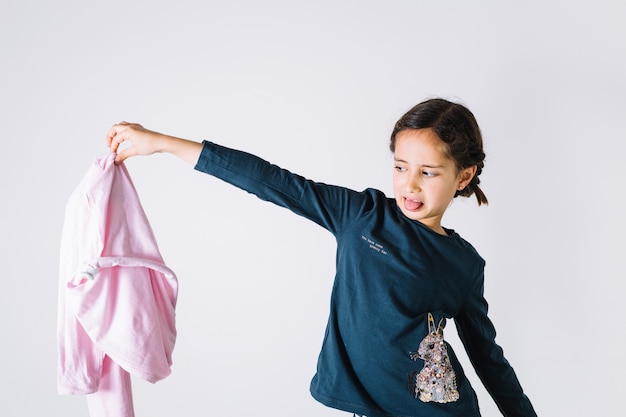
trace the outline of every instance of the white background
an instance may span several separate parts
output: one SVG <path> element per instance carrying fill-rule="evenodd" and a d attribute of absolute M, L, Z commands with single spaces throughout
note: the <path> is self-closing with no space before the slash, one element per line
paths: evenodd
<path fill-rule="evenodd" d="M 487 159 L 482 181 L 490 206 L 478 208 L 473 199 L 456 201 L 443 222 L 473 243 L 487 261 L 487 295 L 500 342 L 540 416 L 620 416 L 626 387 L 626 325 L 624 254 L 624 185 L 626 66 L 626 3 L 619 1 L 263 1 L 142 1 L 108 2 L 3 0 L 0 4 L 0 169 L 1 179 L 0 254 L 4 271 L 0 295 L 1 416 L 87 416 L 85 398 L 56 395 L 56 322 L 59 245 L 65 202 L 95 157 L 108 153 L 103 139 L 110 125 L 121 120 L 137 121 L 152 129 L 198 140 L 206 138 L 249 151 L 313 179 L 361 189 L 370 186 L 391 192 L 391 158 L 386 145 L 394 122 L 411 106 L 434 95 L 461 101 L 475 113 L 485 137 Z M 334 269 L 334 239 L 315 225 L 202 174 L 168 155 L 131 159 L 127 163 L 167 264 L 179 275 L 178 337 L 172 376 L 154 385 L 134 379 L 137 416 L 327 416 L 346 415 L 316 403 L 307 392 L 323 336 Z M 498 416 L 498 410 L 473 374 L 484 416 Z M 461 355 L 453 325 L 446 334 Z"/>

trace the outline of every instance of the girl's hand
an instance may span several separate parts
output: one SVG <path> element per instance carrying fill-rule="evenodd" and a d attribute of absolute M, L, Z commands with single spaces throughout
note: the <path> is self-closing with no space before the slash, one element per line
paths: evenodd
<path fill-rule="evenodd" d="M 142 125 L 134 123 L 122 122 L 112 126 L 108 132 L 106 137 L 107 145 L 112 152 L 117 152 L 115 163 L 121 163 L 130 156 L 143 155 L 148 155 L 162 151 L 163 142 L 165 139 L 165 135 L 145 129 Z M 118 152 L 119 146 L 126 140 L 132 144 L 127 148 Z"/>
<path fill-rule="evenodd" d="M 106 136 L 107 145 L 113 153 L 117 153 L 114 163 L 120 163 L 129 157 L 139 155 L 149 155 L 158 152 L 163 152 L 170 153 L 178 157 L 191 164 L 195 164 L 197 161 L 202 149 L 202 143 L 197 142 L 166 135 L 146 129 L 139 124 L 124 122 L 112 126 L 109 130 Z M 131 145 L 125 149 L 118 152 L 120 144 L 125 141 L 129 141 Z"/>

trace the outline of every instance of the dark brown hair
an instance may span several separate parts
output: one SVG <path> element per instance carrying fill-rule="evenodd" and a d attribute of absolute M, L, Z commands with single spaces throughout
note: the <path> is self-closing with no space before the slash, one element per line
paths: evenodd
<path fill-rule="evenodd" d="M 413 107 L 397 121 L 391 134 L 390 149 L 394 153 L 396 136 L 399 132 L 409 129 L 422 129 L 431 128 L 445 144 L 448 156 L 455 161 L 458 170 L 476 166 L 477 170 L 470 183 L 464 188 L 456 192 L 455 196 L 463 196 L 468 197 L 475 194 L 479 205 L 488 203 L 487 198 L 479 186 L 480 182 L 479 176 L 483 170 L 485 157 L 481 132 L 474 115 L 465 106 L 439 98 L 427 100 Z"/>

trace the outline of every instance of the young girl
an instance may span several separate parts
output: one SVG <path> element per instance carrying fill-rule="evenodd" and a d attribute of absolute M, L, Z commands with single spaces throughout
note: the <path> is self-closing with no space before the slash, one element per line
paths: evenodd
<path fill-rule="evenodd" d="M 337 241 L 336 275 L 331 297 L 331 309 L 315 376 L 310 387 L 313 398 L 328 406 L 369 417 L 392 416 L 480 416 L 476 395 L 451 347 L 442 339 L 446 318 L 453 318 L 461 340 L 478 375 L 504 415 L 510 417 L 536 415 L 515 374 L 495 340 L 495 330 L 487 314 L 487 303 L 484 298 L 484 262 L 474 248 L 454 231 L 443 227 L 441 223 L 445 211 L 454 197 L 475 195 L 480 205 L 488 201 L 479 186 L 484 157 L 481 134 L 473 114 L 464 106 L 441 99 L 432 99 L 419 104 L 407 112 L 396 124 L 391 135 L 390 147 L 394 157 L 393 200 L 374 188 L 360 192 L 311 181 L 247 153 L 226 148 L 207 141 L 201 143 L 152 132 L 137 124 L 123 123 L 112 126 L 107 135 L 107 144 L 114 153 L 122 142 L 129 141 L 132 145 L 116 154 L 117 164 L 131 156 L 167 151 L 194 165 L 195 169 L 217 177 L 309 219 L 333 233 Z"/>

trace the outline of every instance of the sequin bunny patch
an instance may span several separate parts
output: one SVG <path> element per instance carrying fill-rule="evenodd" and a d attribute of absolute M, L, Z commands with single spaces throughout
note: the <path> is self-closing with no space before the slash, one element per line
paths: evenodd
<path fill-rule="evenodd" d="M 417 351 L 409 353 L 412 360 L 422 359 L 425 363 L 423 369 L 417 374 L 413 374 L 411 384 L 414 391 L 414 395 L 424 402 L 430 402 L 445 403 L 457 401 L 459 398 L 459 394 L 457 390 L 456 377 L 455 373 L 451 365 L 443 335 L 443 329 L 445 326 L 445 318 L 441 319 L 436 328 L 432 313 L 428 313 L 428 327 L 429 333 L 421 342 Z"/>

